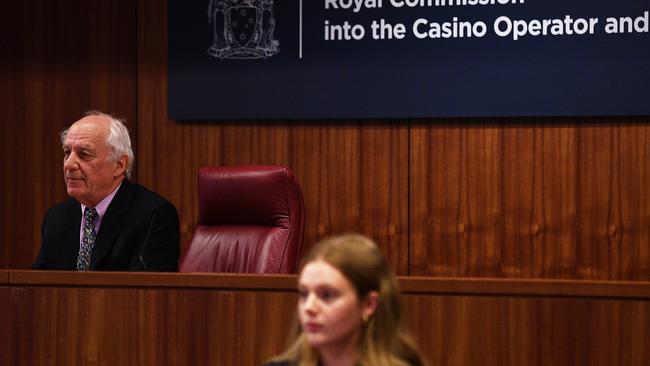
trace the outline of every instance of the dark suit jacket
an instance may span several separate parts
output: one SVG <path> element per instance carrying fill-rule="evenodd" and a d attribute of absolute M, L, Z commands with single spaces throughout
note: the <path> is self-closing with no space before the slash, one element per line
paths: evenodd
<path fill-rule="evenodd" d="M 90 270 L 107 270 L 111 271 L 134 270 L 177 271 L 180 252 L 180 243 L 179 218 L 175 207 L 162 197 L 139 185 L 131 183 L 125 178 L 104 215 L 96 239 L 90 265 Z M 48 210 L 43 221 L 41 233 L 42 237 L 41 248 L 32 266 L 33 269 L 75 270 L 79 249 L 81 217 L 81 204 L 71 197 L 65 201 L 56 205 Z M 150 233 L 146 239 L 147 233 L 150 226 Z"/>

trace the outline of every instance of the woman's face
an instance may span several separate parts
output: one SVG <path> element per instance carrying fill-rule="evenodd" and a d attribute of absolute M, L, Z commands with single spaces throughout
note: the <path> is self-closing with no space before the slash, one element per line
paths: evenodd
<path fill-rule="evenodd" d="M 316 260 L 307 264 L 301 272 L 298 283 L 299 296 L 298 309 L 299 318 L 303 331 L 309 344 L 313 347 L 320 350 L 332 347 L 343 347 L 357 341 L 362 324 L 362 316 L 371 314 L 373 310 L 366 304 L 361 303 L 351 282 L 337 269 L 323 260 Z"/>

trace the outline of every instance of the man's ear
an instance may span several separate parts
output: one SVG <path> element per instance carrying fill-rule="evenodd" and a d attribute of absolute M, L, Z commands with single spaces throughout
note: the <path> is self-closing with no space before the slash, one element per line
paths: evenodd
<path fill-rule="evenodd" d="M 123 174 L 125 174 L 128 162 L 128 158 L 129 159 L 127 155 L 123 155 L 119 157 L 115 163 L 114 178 L 116 178 Z"/>
<path fill-rule="evenodd" d="M 367 319 L 374 315 L 378 305 L 379 295 L 378 291 L 370 291 L 366 296 L 362 304 L 362 318 Z"/>

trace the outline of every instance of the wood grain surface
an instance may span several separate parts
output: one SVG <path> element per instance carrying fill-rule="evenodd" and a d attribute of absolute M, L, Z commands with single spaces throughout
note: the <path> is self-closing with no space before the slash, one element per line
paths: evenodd
<path fill-rule="evenodd" d="M 295 295 L 291 293 L 267 292 L 252 293 L 233 291 L 130 289 L 56 288 L 20 288 L 12 290 L 14 319 L 20 320 L 20 331 L 11 338 L 12 364 L 53 365 L 97 364 L 124 365 L 255 365 L 282 349 L 295 306 Z"/>
<path fill-rule="evenodd" d="M 10 271 L 8 284 L 0 286 L 0 311 L 5 303 L 9 307 L 0 313 L 0 321 L 11 334 L 0 339 L 8 365 L 114 365 L 259 365 L 267 358 L 282 351 L 296 311 L 295 276 L 232 275 L 214 274 L 98 273 Z M 635 281 L 538 280 L 401 277 L 399 282 L 404 290 L 403 303 L 408 326 L 423 353 L 432 365 L 622 365 L 646 365 L 650 360 L 650 349 L 646 347 L 650 333 L 650 283 Z"/>
<path fill-rule="evenodd" d="M 550 126 L 550 120 L 531 120 L 529 124 L 469 123 L 462 126 L 422 124 L 412 126 L 411 133 L 410 274 L 440 276 L 476 276 L 522 278 L 560 278 L 630 280 L 648 280 L 650 272 L 648 246 L 650 242 L 650 201 L 648 197 L 650 175 L 645 167 L 650 156 L 650 129 L 645 118 L 620 117 L 616 118 L 567 119 L 566 126 Z"/>
<path fill-rule="evenodd" d="M 12 316 L 10 312 L 10 291 L 6 281 L 0 281 L 0 345 L 3 345 L 3 350 L 0 354 L 0 364 L 5 365 L 9 365 L 9 352 L 6 351 L 11 338 L 10 333 Z M 3 278 L 6 279 L 6 274 Z M 2 274 L 1 270 L 0 274 Z"/>
<path fill-rule="evenodd" d="M 628 365 L 644 365 L 650 362 L 650 352 L 646 346 L 650 332 L 650 305 L 649 301 L 603 300 L 564 298 L 510 297 L 488 296 L 450 296 L 406 296 L 406 308 L 410 326 L 423 352 L 434 365 Z"/>

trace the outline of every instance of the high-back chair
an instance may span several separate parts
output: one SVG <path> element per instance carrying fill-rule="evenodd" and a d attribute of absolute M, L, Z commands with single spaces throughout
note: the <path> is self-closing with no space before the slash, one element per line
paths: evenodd
<path fill-rule="evenodd" d="M 247 273 L 294 273 L 299 259 L 304 228 L 304 203 L 301 189 L 292 171 L 286 167 L 276 166 L 233 166 L 229 167 L 201 167 L 198 174 L 199 211 L 198 216 L 198 224 L 179 266 L 180 272 L 224 272 Z"/>

